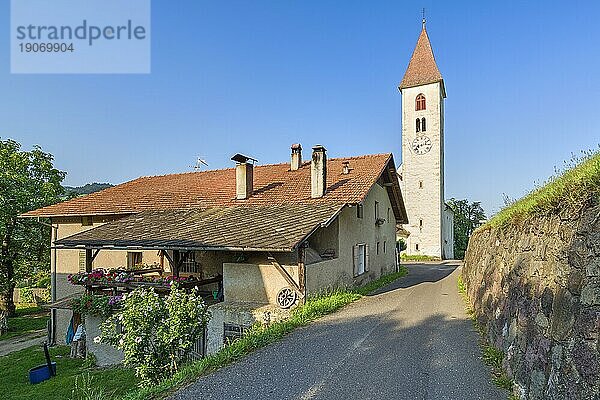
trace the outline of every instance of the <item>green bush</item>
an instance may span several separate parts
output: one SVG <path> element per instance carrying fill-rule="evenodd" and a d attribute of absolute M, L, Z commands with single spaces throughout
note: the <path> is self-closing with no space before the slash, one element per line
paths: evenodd
<path fill-rule="evenodd" d="M 36 302 L 33 292 L 30 287 L 23 287 L 19 289 L 20 293 L 19 297 L 20 303 L 33 304 L 37 303 Z"/>
<path fill-rule="evenodd" d="M 203 334 L 204 329 L 209 320 L 209 313 L 203 299 L 196 291 L 188 292 L 173 285 L 169 294 L 165 297 L 159 296 L 154 290 L 141 287 L 122 297 L 122 308 L 106 320 L 101 326 L 102 337 L 93 338 L 94 342 L 104 342 L 112 345 L 124 352 L 124 366 L 133 368 L 142 386 L 152 386 L 176 373 L 189 354 L 193 347 Z"/>
<path fill-rule="evenodd" d="M 91 294 L 86 293 L 77 298 L 74 298 L 71 302 L 71 306 L 74 312 L 96 316 L 109 317 L 118 307 L 122 296 L 111 296 Z"/>

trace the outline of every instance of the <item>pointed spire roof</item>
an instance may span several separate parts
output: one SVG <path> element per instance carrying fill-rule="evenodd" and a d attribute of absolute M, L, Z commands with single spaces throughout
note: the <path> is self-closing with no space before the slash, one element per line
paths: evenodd
<path fill-rule="evenodd" d="M 442 82 L 443 87 L 443 78 L 437 66 L 433 52 L 425 26 L 425 20 L 423 20 L 422 30 L 419 37 L 407 69 L 403 78 L 399 86 L 400 91 L 401 89 L 437 82 Z"/>

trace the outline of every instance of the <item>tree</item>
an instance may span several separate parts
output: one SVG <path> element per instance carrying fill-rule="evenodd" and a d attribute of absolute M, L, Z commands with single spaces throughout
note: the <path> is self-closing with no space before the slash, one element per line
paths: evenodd
<path fill-rule="evenodd" d="M 467 248 L 469 239 L 474 230 L 486 219 L 485 214 L 480 202 L 475 202 L 469 203 L 467 199 L 459 200 L 452 198 L 447 202 L 454 214 L 454 255 L 456 258 L 463 259 Z"/>
<path fill-rule="evenodd" d="M 14 315 L 15 309 L 13 298 L 13 291 L 18 280 L 23 278 L 36 269 L 49 269 L 50 228 L 41 224 L 34 220 L 17 218 L 22 213 L 58 202 L 63 192 L 61 184 L 66 174 L 54 168 L 52 155 L 42 151 L 38 145 L 28 152 L 21 150 L 21 145 L 14 140 L 0 140 L 0 239 L 1 243 L 0 254 L 0 314 Z"/>

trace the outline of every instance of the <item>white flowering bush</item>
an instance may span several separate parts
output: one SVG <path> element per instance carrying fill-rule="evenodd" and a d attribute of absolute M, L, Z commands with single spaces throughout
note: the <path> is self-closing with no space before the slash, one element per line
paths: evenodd
<path fill-rule="evenodd" d="M 139 288 L 124 296 L 121 302 L 122 308 L 106 320 L 101 326 L 102 337 L 94 338 L 94 341 L 111 344 L 124 352 L 124 365 L 133 368 L 143 387 L 153 385 L 173 375 L 185 360 L 193 346 L 201 337 L 210 317 L 203 299 L 196 290 L 188 292 L 173 285 L 170 294 L 165 297 L 160 296 L 151 288 Z"/>

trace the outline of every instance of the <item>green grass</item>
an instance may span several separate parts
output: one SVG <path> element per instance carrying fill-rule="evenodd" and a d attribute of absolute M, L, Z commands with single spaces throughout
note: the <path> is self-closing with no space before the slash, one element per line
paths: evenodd
<path fill-rule="evenodd" d="M 503 209 L 479 229 L 486 229 L 506 226 L 512 223 L 519 222 L 535 215 L 545 215 L 560 212 L 571 214 L 576 213 L 582 208 L 591 204 L 598 204 L 600 200 L 600 152 L 586 153 L 580 158 L 574 158 L 569 164 L 570 168 L 563 173 L 558 173 L 553 176 L 541 187 L 534 190 L 529 194 Z"/>
<path fill-rule="evenodd" d="M 442 260 L 438 257 L 429 256 L 425 255 L 408 255 L 404 253 L 402 254 L 401 255 L 401 260 L 404 261 L 439 261 Z"/>
<path fill-rule="evenodd" d="M 0 340 L 4 340 L 16 337 L 28 333 L 44 329 L 46 329 L 46 325 L 49 318 L 49 312 L 37 307 L 30 307 L 26 308 L 20 308 L 16 310 L 16 316 L 8 318 L 8 323 L 9 331 L 0 336 Z"/>
<path fill-rule="evenodd" d="M 490 345 L 485 341 L 485 330 L 479 323 L 475 312 L 469 300 L 467 292 L 467 286 L 459 275 L 457 283 L 459 293 L 463 299 L 465 304 L 465 309 L 474 326 L 480 337 L 479 344 L 482 354 L 481 358 L 485 364 L 491 368 L 491 381 L 498 387 L 506 390 L 511 391 L 513 387 L 513 380 L 508 377 L 503 369 L 502 364 L 505 354 L 500 350 Z M 512 400 L 512 395 L 509 395 L 509 400 Z"/>
<path fill-rule="evenodd" d="M 483 347 L 482 356 L 483 361 L 488 365 L 493 368 L 501 369 L 502 365 L 502 361 L 504 357 L 504 353 L 497 349 L 492 346 L 487 345 Z"/>
<path fill-rule="evenodd" d="M 375 281 L 373 281 L 361 287 L 354 289 L 354 293 L 355 292 L 361 295 L 367 295 L 376 290 L 391 283 L 404 276 L 408 274 L 408 270 L 405 266 L 400 266 L 399 271 L 386 275 Z"/>
<path fill-rule="evenodd" d="M 91 369 L 87 370 L 83 368 L 84 361 L 80 359 L 69 359 L 70 348 L 66 346 L 50 348 L 51 359 L 57 362 L 57 375 L 49 380 L 35 385 L 28 384 L 28 370 L 35 366 L 45 364 L 45 358 L 41 347 L 35 346 L 0 357 L 0 386 L 2 390 L 0 397 L 7 400 L 70 399 L 75 382 L 75 377 L 87 374 L 92 377 L 94 383 L 103 389 L 106 394 L 106 399 L 114 398 L 122 395 L 136 385 L 137 381 L 132 371 L 121 368 L 103 369 Z"/>
<path fill-rule="evenodd" d="M 156 386 L 134 390 L 126 395 L 123 399 L 130 400 L 141 400 L 163 398 L 168 394 L 180 387 L 195 380 L 201 376 L 239 360 L 258 348 L 263 347 L 280 339 L 299 327 L 304 326 L 321 317 L 334 312 L 345 306 L 407 274 L 408 270 L 402 266 L 400 271 L 385 276 L 362 287 L 351 290 L 339 290 L 308 299 L 306 303 L 293 310 L 289 319 L 277 322 L 267 326 L 255 325 L 241 338 L 214 354 L 210 355 L 203 359 L 186 365 L 176 374 L 171 378 Z"/>

